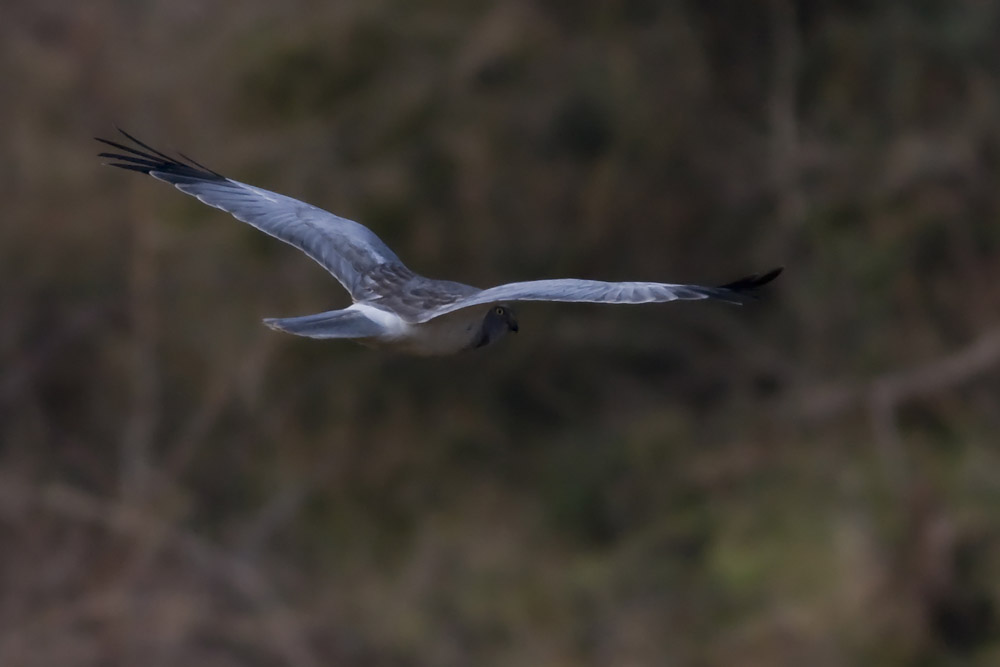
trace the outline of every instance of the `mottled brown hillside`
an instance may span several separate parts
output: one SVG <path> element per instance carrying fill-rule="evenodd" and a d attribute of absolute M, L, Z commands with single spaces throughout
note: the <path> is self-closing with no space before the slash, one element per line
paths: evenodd
<path fill-rule="evenodd" d="M 87 665 L 992 665 L 1000 662 L 1000 383 L 1000 1 L 869 2 L 352 0 L 340 2 L 49 1 L 4 3 L 0 15 L 0 665 L 79 667 Z M 519 334 L 479 354 L 432 360 L 383 355 L 361 347 L 281 336 L 261 326 L 261 317 L 305 314 L 347 303 L 337 283 L 301 254 L 147 177 L 101 166 L 93 136 L 108 136 L 115 124 L 234 178 L 308 201 L 371 226 L 415 271 L 479 285 L 558 276 L 719 284 L 781 264 L 786 271 L 754 305 L 672 304 L 657 307 L 523 306 Z"/>

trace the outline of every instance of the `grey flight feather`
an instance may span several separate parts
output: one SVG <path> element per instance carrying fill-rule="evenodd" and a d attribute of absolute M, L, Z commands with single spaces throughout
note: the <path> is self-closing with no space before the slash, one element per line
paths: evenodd
<path fill-rule="evenodd" d="M 677 300 L 698 300 L 712 298 L 738 304 L 743 303 L 754 290 L 776 278 L 782 269 L 775 269 L 762 276 L 749 276 L 729 285 L 719 287 L 643 282 L 610 282 L 575 279 L 555 279 L 510 283 L 486 289 L 448 304 L 441 305 L 423 314 L 418 321 L 426 321 L 461 309 L 483 304 L 533 301 L 603 303 L 608 304 L 638 304 L 667 302 Z"/>
<path fill-rule="evenodd" d="M 297 200 L 224 177 L 187 157 L 172 158 L 120 130 L 135 147 L 101 138 L 96 139 L 118 151 L 99 153 L 111 166 L 146 173 L 297 248 L 326 268 L 347 290 L 355 304 L 346 309 L 299 317 L 264 320 L 272 328 L 314 338 L 352 338 L 423 354 L 446 354 L 494 342 L 508 331 L 518 331 L 512 311 L 500 304 L 524 301 L 542 301 L 634 304 L 711 298 L 740 304 L 781 272 L 781 268 L 716 287 L 646 282 L 606 282 L 590 280 L 558 279 L 511 283 L 482 290 L 459 282 L 428 279 L 409 270 L 383 241 L 365 226 Z"/>
<path fill-rule="evenodd" d="M 192 161 L 188 164 L 160 153 L 125 132 L 121 132 L 145 151 L 104 139 L 97 140 L 126 153 L 101 153 L 100 156 L 114 160 L 111 165 L 148 174 L 167 183 L 211 206 L 222 210 L 270 235 L 298 248 L 325 268 L 342 284 L 356 301 L 370 299 L 378 295 L 380 284 L 378 277 L 383 276 L 389 281 L 404 282 L 414 275 L 385 243 L 365 226 L 289 197 L 226 178 Z"/>

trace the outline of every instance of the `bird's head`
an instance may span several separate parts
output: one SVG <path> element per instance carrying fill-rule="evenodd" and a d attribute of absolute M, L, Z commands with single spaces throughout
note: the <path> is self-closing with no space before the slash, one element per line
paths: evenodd
<path fill-rule="evenodd" d="M 497 341 L 509 332 L 517 333 L 519 328 L 515 315 L 509 306 L 502 304 L 494 304 L 489 308 L 484 317 L 476 343 L 473 347 L 480 347 L 491 344 Z"/>

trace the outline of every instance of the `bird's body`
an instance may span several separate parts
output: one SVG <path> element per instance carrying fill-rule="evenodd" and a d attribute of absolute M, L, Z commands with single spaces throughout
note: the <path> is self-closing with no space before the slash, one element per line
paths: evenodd
<path fill-rule="evenodd" d="M 365 304 L 355 304 L 347 309 L 354 309 L 362 311 L 371 319 L 385 323 L 387 334 L 378 338 L 358 340 L 363 344 L 375 347 L 390 347 L 401 352 L 425 356 L 447 355 L 470 349 L 481 347 L 487 343 L 482 330 L 485 314 L 491 307 L 485 306 L 461 310 L 423 323 L 409 323 L 395 315 L 376 307 Z"/>
<path fill-rule="evenodd" d="M 300 201 L 227 178 L 188 159 L 185 163 L 157 151 L 122 131 L 138 148 L 98 138 L 123 153 L 101 153 L 113 166 L 146 173 L 297 248 L 327 269 L 348 291 L 354 303 L 348 308 L 299 317 L 264 319 L 268 327 L 311 338 L 346 338 L 374 347 L 385 347 L 420 355 L 446 355 L 491 344 L 519 327 L 508 303 L 519 301 L 548 301 L 632 304 L 708 298 L 740 303 L 757 288 L 776 278 L 781 268 L 718 287 L 642 282 L 608 282 L 572 279 L 557 279 L 510 283 L 484 290 L 457 282 L 424 278 L 406 267 L 393 251 L 367 227 Z"/>
<path fill-rule="evenodd" d="M 344 309 L 295 318 L 266 319 L 265 323 L 274 329 L 316 338 L 348 338 L 372 348 L 390 348 L 400 352 L 424 356 L 446 355 L 486 345 L 482 328 L 488 306 L 464 309 L 421 323 L 408 322 L 396 314 L 368 303 L 356 303 Z"/>

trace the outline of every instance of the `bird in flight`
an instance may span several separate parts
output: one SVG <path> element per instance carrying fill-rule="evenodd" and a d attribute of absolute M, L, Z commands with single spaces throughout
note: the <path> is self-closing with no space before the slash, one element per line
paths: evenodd
<path fill-rule="evenodd" d="M 264 319 L 266 326 L 296 335 L 322 339 L 352 339 L 362 343 L 422 355 L 444 355 L 489 345 L 518 330 L 518 323 L 510 303 L 532 301 L 634 304 L 688 300 L 715 299 L 739 304 L 779 275 L 781 267 L 716 287 L 648 282 L 609 282 L 575 279 L 552 279 L 510 283 L 483 289 L 457 282 L 425 278 L 406 267 L 394 252 L 367 227 L 293 198 L 229 179 L 182 154 L 176 159 L 154 149 L 119 128 L 132 145 L 96 138 L 117 151 L 99 153 L 112 166 L 140 172 L 173 185 L 183 192 L 301 250 L 333 275 L 349 293 L 353 304 L 347 308 L 297 317 Z"/>

